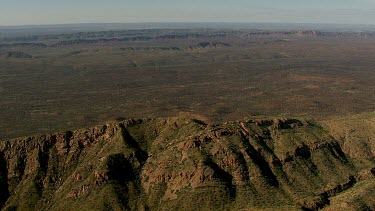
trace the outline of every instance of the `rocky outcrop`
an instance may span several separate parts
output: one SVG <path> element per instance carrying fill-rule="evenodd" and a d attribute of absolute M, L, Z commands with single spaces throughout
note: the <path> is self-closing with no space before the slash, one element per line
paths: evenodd
<path fill-rule="evenodd" d="M 68 208 L 80 210 L 137 209 L 184 210 L 201 209 L 235 210 L 267 207 L 273 208 L 289 206 L 315 210 L 329 204 L 329 197 L 349 188 L 355 183 L 354 176 L 357 170 L 342 151 L 338 142 L 318 126 L 307 121 L 294 119 L 253 119 L 216 125 L 207 125 L 200 121 L 182 118 L 169 118 L 167 119 L 150 119 L 128 120 L 87 129 L 16 139 L 0 143 L 0 205 L 3 210 L 15 209 L 24 210 L 60 210 Z"/>
<path fill-rule="evenodd" d="M 287 39 L 274 39 L 276 40 L 272 40 L 261 42 L 257 43 L 259 44 L 266 45 L 272 44 L 285 43 L 291 42 Z"/>
<path fill-rule="evenodd" d="M 0 44 L 0 49 L 5 48 L 23 47 L 27 47 L 40 48 L 46 48 L 47 46 L 46 44 L 40 43 L 10 43 L 8 44 Z"/>
<path fill-rule="evenodd" d="M 292 30 L 290 31 L 256 31 L 248 33 L 241 35 L 241 37 L 246 38 L 244 37 L 253 38 L 258 38 L 277 37 L 302 38 L 304 37 L 309 38 L 321 37 L 328 38 L 332 37 L 333 38 L 363 38 L 374 37 L 375 33 L 373 32 L 354 32 L 346 31 L 348 32 L 336 31 L 328 31 L 306 30 Z"/>
<path fill-rule="evenodd" d="M 32 56 L 31 55 L 24 52 L 12 51 L 13 52 L 8 52 L 4 55 L 8 58 L 32 58 Z"/>
<path fill-rule="evenodd" d="M 213 35 L 200 34 L 192 33 L 187 33 L 185 34 L 168 34 L 164 35 L 148 36 L 142 36 L 144 35 L 136 36 L 131 36 L 119 38 L 111 38 L 89 39 L 76 39 L 64 40 L 53 43 L 47 46 L 52 47 L 57 47 L 73 45 L 97 44 L 101 44 L 117 42 L 129 42 L 140 41 L 161 40 L 178 39 L 199 38 L 211 38 L 222 37 L 226 35 L 215 34 Z"/>
<path fill-rule="evenodd" d="M 360 172 L 357 178 L 358 181 L 368 180 L 369 179 L 375 179 L 375 167 L 373 168 L 364 170 Z"/>
<path fill-rule="evenodd" d="M 187 49 L 190 50 L 202 49 L 213 48 L 228 47 L 232 46 L 230 44 L 219 42 L 201 42 L 203 43 L 199 43 L 196 45 L 192 46 L 188 46 Z"/>
<path fill-rule="evenodd" d="M 370 113 L 367 113 L 336 119 L 325 121 L 324 122 L 325 127 L 328 128 L 330 134 L 337 140 L 338 140 L 344 152 L 351 157 L 359 159 L 370 159 L 375 161 L 375 113 L 374 112 Z"/>
<path fill-rule="evenodd" d="M 129 48 L 119 48 L 123 51 L 159 51 L 157 50 L 164 51 L 180 51 L 181 49 L 177 47 L 146 47 L 142 48 L 138 47 L 137 48 L 131 47 L 127 47 Z"/>

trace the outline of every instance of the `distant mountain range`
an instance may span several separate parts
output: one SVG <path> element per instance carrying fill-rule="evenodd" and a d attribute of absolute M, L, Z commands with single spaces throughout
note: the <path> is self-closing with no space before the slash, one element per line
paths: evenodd
<path fill-rule="evenodd" d="M 160 23 L 156 22 L 154 23 L 91 23 L 69 24 L 34 25 L 4 26 L 0 26 L 0 35 L 10 35 L 29 34 L 31 33 L 36 34 L 67 33 L 81 31 L 119 30 L 134 29 L 157 29 L 166 28 L 175 29 L 198 28 L 212 28 L 216 29 L 220 28 L 225 29 L 249 29 L 272 30 L 316 30 L 339 31 L 375 31 L 375 25 L 363 25 L 341 24 L 323 24 L 301 23 L 237 23 L 225 22 L 227 23 L 215 22 L 208 23 L 202 22 L 198 23 L 188 22 L 180 22 Z"/>

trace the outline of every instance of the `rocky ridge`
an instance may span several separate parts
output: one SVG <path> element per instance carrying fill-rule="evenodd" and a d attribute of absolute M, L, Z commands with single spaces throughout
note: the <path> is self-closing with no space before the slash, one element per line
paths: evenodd
<path fill-rule="evenodd" d="M 216 209 L 220 210 L 259 209 L 316 210 L 329 206 L 331 197 L 356 186 L 357 182 L 373 180 L 374 169 L 361 172 L 342 149 L 340 143 L 336 140 L 321 127 L 312 121 L 293 119 L 253 119 L 216 125 L 208 125 L 198 120 L 182 118 L 168 118 L 166 119 L 148 119 L 128 120 L 118 123 L 112 123 L 87 129 L 23 138 L 0 142 L 0 210 L 61 210 L 67 208 L 81 210 L 149 210 L 170 210 L 178 208 L 182 210 L 197 209 L 201 210 Z M 375 205 L 370 203 L 360 205 L 372 209 Z"/>

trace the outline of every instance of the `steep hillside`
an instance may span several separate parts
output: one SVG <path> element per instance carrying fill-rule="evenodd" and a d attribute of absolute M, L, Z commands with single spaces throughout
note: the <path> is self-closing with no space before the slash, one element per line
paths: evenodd
<path fill-rule="evenodd" d="M 294 119 L 250 119 L 218 125 L 207 125 L 201 121 L 184 118 L 170 118 L 166 119 L 149 119 L 129 120 L 119 123 L 113 123 L 88 129 L 30 137 L 0 142 L 0 206 L 2 210 L 101 210 L 177 210 L 238 210 L 242 209 L 257 210 L 269 209 L 286 210 L 315 210 L 329 206 L 333 197 L 332 206 L 340 207 L 343 197 L 352 197 L 351 191 L 372 194 L 374 172 L 365 170 L 359 174 L 359 169 L 343 151 L 339 142 L 314 122 Z M 353 209 L 359 206 L 371 209 L 375 208 L 374 200 L 369 199 L 353 205 Z"/>
<path fill-rule="evenodd" d="M 329 130 L 329 131 L 335 138 L 341 142 L 344 151 L 352 157 L 360 159 L 375 159 L 375 112 L 373 113 L 366 113 L 353 116 L 348 116 L 344 118 L 337 119 L 326 121 L 325 120 L 324 124 Z"/>

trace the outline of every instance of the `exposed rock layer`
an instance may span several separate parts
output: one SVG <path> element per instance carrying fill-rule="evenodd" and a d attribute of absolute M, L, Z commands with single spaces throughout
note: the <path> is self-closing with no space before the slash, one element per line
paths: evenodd
<path fill-rule="evenodd" d="M 132 120 L 95 127 L 90 129 L 65 132 L 0 142 L 0 207 L 4 210 L 62 210 L 66 209 L 83 210 L 155 209 L 168 210 L 217 209 L 225 210 L 232 209 L 277 208 L 317 210 L 330 204 L 329 198 L 354 186 L 358 180 L 373 180 L 373 170 L 365 171 L 356 178 L 358 170 L 342 150 L 340 144 L 318 125 L 308 121 L 292 119 L 256 119 L 219 125 L 207 125 L 197 120 L 174 118 L 149 120 Z M 370 207 L 375 204 L 366 204 Z"/>

